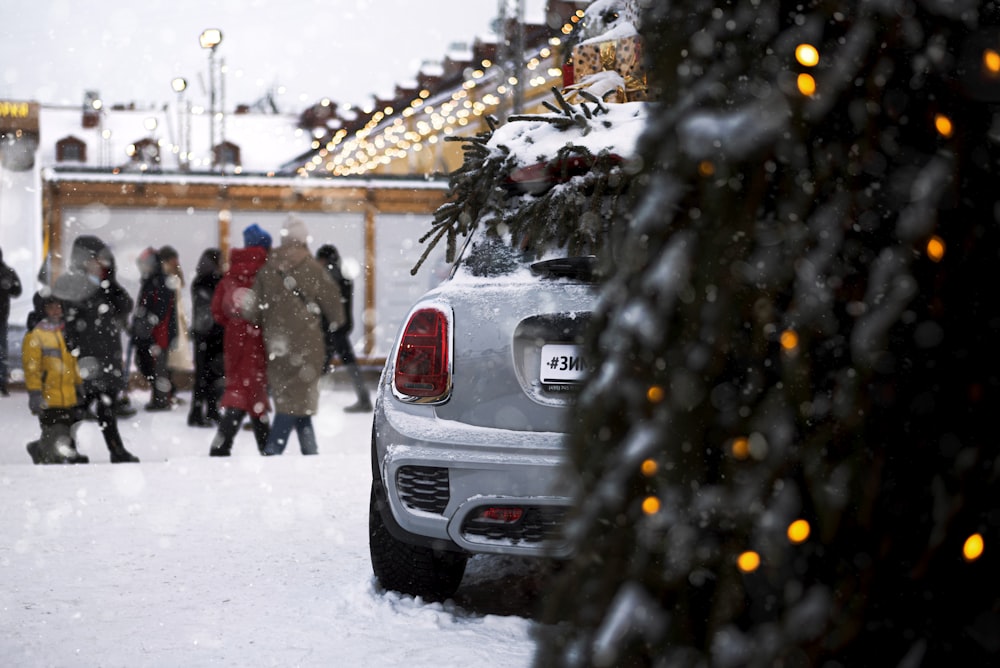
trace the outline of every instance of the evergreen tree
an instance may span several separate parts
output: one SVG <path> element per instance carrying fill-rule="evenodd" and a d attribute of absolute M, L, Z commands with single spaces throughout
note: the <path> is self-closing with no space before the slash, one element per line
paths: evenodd
<path fill-rule="evenodd" d="M 643 141 L 642 193 L 631 206 L 633 221 L 610 247 L 616 270 L 604 287 L 589 348 L 599 363 L 582 393 L 571 447 L 583 490 L 569 533 L 578 550 L 549 597 L 548 621 L 561 621 L 541 641 L 538 666 L 754 666 L 799 665 L 891 666 L 994 665 L 1000 653 L 1000 596 L 992 582 L 1000 554 L 997 441 L 990 420 L 998 404 L 998 370 L 991 353 L 1000 333 L 1000 298 L 997 293 L 999 189 L 996 185 L 1000 37 L 997 3 L 925 0 L 779 2 L 768 0 L 647 2 L 642 25 L 650 81 L 660 92 Z"/>

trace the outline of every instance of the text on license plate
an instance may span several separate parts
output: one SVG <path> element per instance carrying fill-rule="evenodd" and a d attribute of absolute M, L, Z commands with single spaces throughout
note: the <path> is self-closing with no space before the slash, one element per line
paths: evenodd
<path fill-rule="evenodd" d="M 574 383 L 581 381 L 586 370 L 584 363 L 581 346 L 566 344 L 544 344 L 541 349 L 540 372 L 539 378 L 543 384 L 552 383 Z"/>

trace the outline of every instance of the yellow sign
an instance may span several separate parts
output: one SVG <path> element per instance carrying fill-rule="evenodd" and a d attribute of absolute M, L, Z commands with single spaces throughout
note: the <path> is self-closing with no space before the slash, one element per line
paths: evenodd
<path fill-rule="evenodd" d="M 15 131 L 20 130 L 38 133 L 39 115 L 39 103 L 22 101 L 13 101 L 0 99 L 0 131 Z"/>

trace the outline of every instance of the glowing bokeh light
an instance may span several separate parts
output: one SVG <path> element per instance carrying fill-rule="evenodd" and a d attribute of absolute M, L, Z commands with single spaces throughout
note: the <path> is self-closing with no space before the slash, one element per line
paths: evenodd
<path fill-rule="evenodd" d="M 735 458 L 739 460 L 746 460 L 750 455 L 749 440 L 744 437 L 735 438 L 731 447 L 732 453 Z"/>
<path fill-rule="evenodd" d="M 746 573 L 752 572 L 758 569 L 761 562 L 759 554 L 753 551 L 745 551 L 738 556 L 737 561 L 737 565 L 740 570 Z"/>
<path fill-rule="evenodd" d="M 928 257 L 934 262 L 940 262 L 943 258 L 945 253 L 946 247 L 944 240 L 940 237 L 935 235 L 929 239 L 926 245 L 926 252 Z"/>
<path fill-rule="evenodd" d="M 967 538 L 963 546 L 963 555 L 966 561 L 974 561 L 980 558 L 984 551 L 984 541 L 983 536 L 979 533 L 974 533 Z"/>
<path fill-rule="evenodd" d="M 792 543 L 797 544 L 805 542 L 808 538 L 811 532 L 811 527 L 808 521 L 801 519 L 797 519 L 788 526 L 787 533 L 788 538 Z"/>
<path fill-rule="evenodd" d="M 647 459 L 642 462 L 641 467 L 641 471 L 643 475 L 647 477 L 651 477 L 657 473 L 658 469 L 658 465 L 656 461 L 652 459 Z"/>
<path fill-rule="evenodd" d="M 811 44 L 804 43 L 798 45 L 795 50 L 795 59 L 802 65 L 808 67 L 815 67 L 819 62 L 819 51 Z"/>
<path fill-rule="evenodd" d="M 812 75 L 805 73 L 798 74 L 797 83 L 799 91 L 804 95 L 810 97 L 816 93 L 816 81 Z"/>
<path fill-rule="evenodd" d="M 780 336 L 780 344 L 785 351 L 788 352 L 794 351 L 799 346 L 799 337 L 795 331 L 790 329 L 782 332 Z"/>
<path fill-rule="evenodd" d="M 934 121 L 935 128 L 939 134 L 946 138 L 951 136 L 954 130 L 952 120 L 944 114 L 935 114 Z"/>

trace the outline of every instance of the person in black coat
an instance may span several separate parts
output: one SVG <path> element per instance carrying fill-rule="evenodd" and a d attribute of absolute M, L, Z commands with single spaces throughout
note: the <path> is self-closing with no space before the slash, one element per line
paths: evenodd
<path fill-rule="evenodd" d="M 197 265 L 195 277 L 191 284 L 192 306 L 192 317 L 191 330 L 194 354 L 194 378 L 191 404 L 187 422 L 189 426 L 211 426 L 219 420 L 219 401 L 224 385 L 223 346 L 224 328 L 216 322 L 211 309 L 212 300 L 215 290 L 222 278 L 221 265 L 221 254 L 218 248 L 209 248 L 203 252 Z"/>
<path fill-rule="evenodd" d="M 357 362 L 349 337 L 353 324 L 352 310 L 353 298 L 353 281 L 344 276 L 341 268 L 339 251 L 331 243 L 320 247 L 316 253 L 316 258 L 327 271 L 334 282 L 340 288 L 341 300 L 346 322 L 339 328 L 330 332 L 327 322 L 323 321 L 328 369 L 332 367 L 332 360 L 339 356 L 348 371 L 357 395 L 357 402 L 344 408 L 348 412 L 366 412 L 372 410 L 370 395 Z"/>
<path fill-rule="evenodd" d="M 3 261 L 2 249 L 0 249 L 0 395 L 9 397 L 8 382 L 8 330 L 11 299 L 19 297 L 22 292 L 22 285 L 16 272 Z"/>
<path fill-rule="evenodd" d="M 68 348 L 76 354 L 83 382 L 83 408 L 93 407 L 113 463 L 140 461 L 125 448 L 117 426 L 117 402 L 123 383 L 123 375 L 121 335 L 134 302 L 116 278 L 114 257 L 109 247 L 96 236 L 82 235 L 73 242 L 68 270 L 55 280 L 51 292 L 63 302 L 65 323 L 64 334 Z"/>
<path fill-rule="evenodd" d="M 170 410 L 170 396 L 172 386 L 167 365 L 170 346 L 177 334 L 176 319 L 170 316 L 174 311 L 175 292 L 167 284 L 167 280 L 158 251 L 151 247 L 144 250 L 136 260 L 141 276 L 141 282 L 130 332 L 136 366 L 151 387 L 151 398 L 144 408 L 148 411 Z"/>

